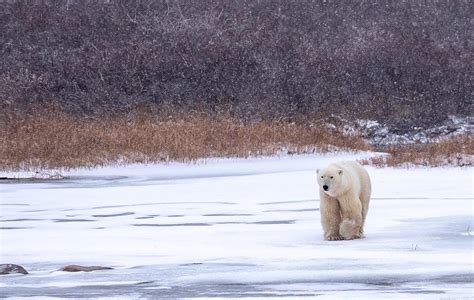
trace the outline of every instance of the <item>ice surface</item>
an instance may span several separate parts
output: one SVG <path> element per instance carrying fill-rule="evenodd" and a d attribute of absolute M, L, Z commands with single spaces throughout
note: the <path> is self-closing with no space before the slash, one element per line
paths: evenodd
<path fill-rule="evenodd" d="M 368 169 L 373 181 L 373 193 L 366 226 L 366 238 L 360 240 L 327 242 L 322 240 L 315 170 L 334 160 L 358 157 L 367 155 L 334 154 L 325 156 L 306 155 L 289 157 L 240 160 L 218 159 L 196 164 L 137 165 L 65 172 L 62 179 L 10 180 L 0 184 L 0 263 L 15 263 L 25 267 L 31 274 L 0 276 L 0 297 L 49 299 L 59 297 L 124 298 L 291 297 L 316 297 L 327 300 L 335 297 L 370 298 L 441 298 L 472 297 L 473 269 L 473 168 Z M 87 273 L 65 273 L 56 270 L 67 264 L 113 266 L 115 270 Z"/>

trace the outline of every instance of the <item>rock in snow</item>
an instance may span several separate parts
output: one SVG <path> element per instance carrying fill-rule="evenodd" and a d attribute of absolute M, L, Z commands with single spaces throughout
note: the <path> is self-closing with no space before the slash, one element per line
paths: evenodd
<path fill-rule="evenodd" d="M 60 269 L 59 271 L 70 272 L 88 272 L 102 270 L 110 270 L 113 269 L 109 267 L 95 266 L 89 266 L 71 265 L 67 265 Z"/>
<path fill-rule="evenodd" d="M 0 275 L 15 274 L 28 274 L 28 273 L 22 266 L 14 264 L 0 264 Z"/>

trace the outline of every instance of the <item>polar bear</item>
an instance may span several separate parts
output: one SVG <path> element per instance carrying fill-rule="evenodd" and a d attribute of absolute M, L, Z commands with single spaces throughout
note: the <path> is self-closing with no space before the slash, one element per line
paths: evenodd
<path fill-rule="evenodd" d="M 320 205 L 321 221 L 324 233 L 324 238 L 329 241 L 334 240 L 340 240 L 344 239 L 349 240 L 363 237 L 363 229 L 368 209 L 371 192 L 371 181 L 368 173 L 362 165 L 354 161 L 339 161 L 331 164 L 323 170 L 317 170 L 320 198 Z"/>

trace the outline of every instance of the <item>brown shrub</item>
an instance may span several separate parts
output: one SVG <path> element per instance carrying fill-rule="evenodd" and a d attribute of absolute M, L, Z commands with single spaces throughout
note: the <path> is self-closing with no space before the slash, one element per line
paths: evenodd
<path fill-rule="evenodd" d="M 325 1 L 303 0 L 217 1 L 207 0 L 163 1 L 150 0 L 132 1 L 119 0 L 99 1 L 44 0 L 40 1 L 0 0 L 0 109 L 28 110 L 33 104 L 46 105 L 57 102 L 68 112 L 83 116 L 112 111 L 130 111 L 141 105 L 158 112 L 166 105 L 173 105 L 181 111 L 195 110 L 211 112 L 231 107 L 240 118 L 247 120 L 303 119 L 310 121 L 316 116 L 336 115 L 348 119 L 369 119 L 379 121 L 402 133 L 411 132 L 414 127 L 428 128 L 443 123 L 450 115 L 469 116 L 474 109 L 472 100 L 474 48 L 472 41 L 472 25 L 473 0 L 450 1 Z"/>
<path fill-rule="evenodd" d="M 200 158 L 217 157 L 244 157 L 276 154 L 284 151 L 291 154 L 329 151 L 335 148 L 350 150 L 369 150 L 368 144 L 361 137 L 344 135 L 338 132 L 316 126 L 266 122 L 244 123 L 228 115 L 213 117 L 201 114 L 181 115 L 167 115 L 153 116 L 149 114 L 136 114 L 128 118 L 123 117 L 102 117 L 98 119 L 83 119 L 73 118 L 62 113 L 41 111 L 28 116 L 14 117 L 10 116 L 0 132 L 0 170 L 34 170 L 46 168 L 63 168 L 90 167 L 116 163 L 140 163 L 178 161 L 193 161 Z"/>
<path fill-rule="evenodd" d="M 378 156 L 369 159 L 361 160 L 362 163 L 381 167 L 390 166 L 409 166 L 413 165 L 420 166 L 429 166 L 433 167 L 440 166 L 474 166 L 474 138 L 467 134 L 450 138 L 442 141 L 425 144 L 419 144 L 395 146 L 390 147 L 387 151 L 388 155 Z"/>

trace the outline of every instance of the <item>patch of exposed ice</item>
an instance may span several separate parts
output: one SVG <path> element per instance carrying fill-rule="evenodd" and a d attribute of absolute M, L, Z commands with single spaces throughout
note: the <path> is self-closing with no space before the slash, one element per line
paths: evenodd
<path fill-rule="evenodd" d="M 0 262 L 21 264 L 29 271 L 29 275 L 1 277 L 2 296 L 17 298 L 34 296 L 51 297 L 62 295 L 74 298 L 86 297 L 165 298 L 222 297 L 350 297 L 379 298 L 388 296 L 434 298 L 471 296 L 472 271 L 473 211 L 473 168 L 386 169 L 368 168 L 373 182 L 373 192 L 365 232 L 366 238 L 352 241 L 327 242 L 323 240 L 319 214 L 319 205 L 315 170 L 335 160 L 361 157 L 368 154 L 332 154 L 326 156 L 310 155 L 242 160 L 214 159 L 202 164 L 137 165 L 68 171 L 63 180 L 16 181 L 0 184 Z M 53 272 L 68 264 L 111 266 L 114 270 L 86 273 Z"/>

